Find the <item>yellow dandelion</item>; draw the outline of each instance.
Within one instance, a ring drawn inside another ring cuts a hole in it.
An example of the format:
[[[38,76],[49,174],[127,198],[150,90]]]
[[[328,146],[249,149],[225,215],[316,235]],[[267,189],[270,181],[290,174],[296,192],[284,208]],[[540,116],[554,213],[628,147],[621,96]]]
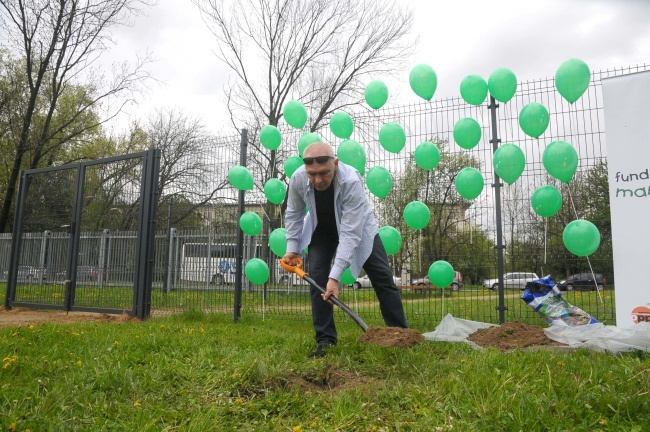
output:
[[[293,429],[294,432],[301,432],[302,430],[302,426],[298,425],[299,426],[294,426]]]
[[[135,401],[133,405],[137,407],[141,407],[142,406],[141,402],[137,401]]]
[[[81,360],[79,360],[75,363],[80,366],[83,364]]]

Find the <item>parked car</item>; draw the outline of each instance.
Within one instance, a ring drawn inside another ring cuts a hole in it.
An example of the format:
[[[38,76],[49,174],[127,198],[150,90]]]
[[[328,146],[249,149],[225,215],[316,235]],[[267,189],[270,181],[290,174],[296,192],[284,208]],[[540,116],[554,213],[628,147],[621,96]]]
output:
[[[592,291],[597,289],[602,290],[606,285],[606,280],[602,274],[582,273],[574,274],[564,279],[557,282],[557,287],[563,291],[584,290],[588,290]]]
[[[77,271],[76,280],[79,282],[94,282],[98,280],[99,273],[99,269],[92,266],[82,265],[77,267]],[[57,280],[62,281],[66,279],[66,271],[61,271],[57,273],[56,278]]]
[[[354,289],[369,288],[373,287],[372,286],[372,285],[368,276],[369,275],[364,275],[364,276],[357,278],[357,279],[352,285]],[[402,282],[401,278],[394,276],[393,275],[393,279],[394,281],[396,286],[401,286]]]
[[[512,272],[504,274],[503,284],[504,282],[504,289],[515,289],[524,290],[527,283],[533,280],[539,279],[538,275],[534,273],[526,272]],[[485,289],[498,290],[499,286],[498,279],[487,279],[482,282]]]
[[[411,284],[414,289],[431,289],[435,286],[432,284],[428,275],[421,278],[413,279]],[[454,280],[450,286],[453,291],[458,291],[463,285],[463,279],[462,274],[456,270]]]
[[[27,281],[37,280],[39,273],[39,268],[32,266],[22,265],[18,267],[17,280],[22,281],[29,280]],[[8,278],[8,270],[3,273],[4,280]],[[41,278],[44,279],[46,278],[46,273],[44,269],[42,272]]]

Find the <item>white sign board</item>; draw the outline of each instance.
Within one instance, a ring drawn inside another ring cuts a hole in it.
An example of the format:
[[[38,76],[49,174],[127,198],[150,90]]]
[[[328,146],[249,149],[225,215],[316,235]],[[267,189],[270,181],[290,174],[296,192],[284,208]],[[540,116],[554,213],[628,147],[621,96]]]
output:
[[[650,71],[603,79],[603,91],[605,123],[608,163],[616,301],[617,326],[621,328],[630,328],[640,321],[650,321],[650,291],[646,274],[650,267]]]

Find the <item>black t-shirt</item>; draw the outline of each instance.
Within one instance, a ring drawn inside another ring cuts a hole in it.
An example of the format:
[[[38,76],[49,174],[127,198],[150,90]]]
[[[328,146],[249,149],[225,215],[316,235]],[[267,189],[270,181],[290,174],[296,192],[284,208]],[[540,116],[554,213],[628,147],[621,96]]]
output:
[[[321,241],[338,242],[338,233],[335,220],[334,201],[334,184],[332,183],[328,189],[321,191],[314,189],[316,206],[317,225],[312,237]]]

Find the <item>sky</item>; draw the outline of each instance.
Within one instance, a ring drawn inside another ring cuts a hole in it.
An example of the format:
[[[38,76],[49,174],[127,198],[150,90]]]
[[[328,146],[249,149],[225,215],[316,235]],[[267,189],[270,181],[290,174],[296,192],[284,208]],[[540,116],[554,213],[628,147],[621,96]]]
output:
[[[594,71],[646,63],[650,63],[650,0],[540,0],[534,1],[512,0],[396,0],[413,8],[415,18],[411,34],[419,36],[419,41],[410,66],[405,69],[402,78],[387,80],[391,96],[389,103],[407,103],[419,101],[408,86],[408,73],[411,67],[422,62],[431,65],[438,75],[438,86],[434,99],[458,96],[460,83],[467,75],[478,74],[487,79],[494,70],[504,66],[511,69],[520,81],[552,77],[563,62],[571,58],[582,59]],[[200,118],[210,131],[217,134],[232,133],[223,96],[223,88],[234,79],[228,69],[215,55],[215,39],[202,20],[197,7],[189,0],[158,0],[158,4],[134,20],[131,27],[116,28],[113,33],[115,44],[104,58],[103,62],[133,61],[138,53],[150,52],[156,60],[147,68],[156,81],[136,106],[132,106],[112,124],[116,130],[123,129],[130,119],[144,118],[155,109],[176,108],[191,116]]]

